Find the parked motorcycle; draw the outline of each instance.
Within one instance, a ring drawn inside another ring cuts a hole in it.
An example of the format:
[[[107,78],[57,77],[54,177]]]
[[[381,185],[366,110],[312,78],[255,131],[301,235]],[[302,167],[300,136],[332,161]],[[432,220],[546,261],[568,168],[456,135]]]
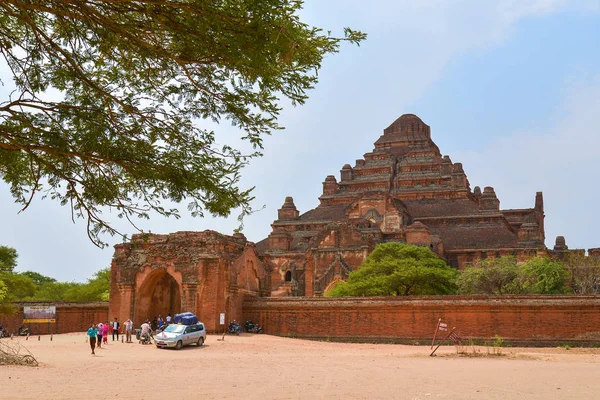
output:
[[[246,332],[253,333],[262,333],[262,327],[257,323],[252,322],[254,321],[246,321],[245,324],[245,328]]]
[[[228,333],[231,334],[239,335],[242,331],[242,327],[241,326],[238,322],[234,320],[235,321],[231,321],[228,327]]]
[[[25,327],[20,327],[18,330],[18,335],[21,336],[28,336],[29,334],[29,328]]]

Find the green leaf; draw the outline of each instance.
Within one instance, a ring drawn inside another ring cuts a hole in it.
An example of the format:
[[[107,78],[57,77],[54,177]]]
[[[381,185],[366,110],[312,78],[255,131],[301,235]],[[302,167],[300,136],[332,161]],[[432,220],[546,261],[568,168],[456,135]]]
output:
[[[0,177],[7,183],[14,198],[26,209],[37,196],[48,197],[71,209],[73,217],[87,219],[89,239],[101,247],[103,234],[119,234],[101,213],[109,208],[135,226],[132,218],[148,218],[152,212],[167,216],[179,217],[178,210],[164,210],[163,201],[186,202],[191,216],[227,216],[236,208],[242,216],[251,213],[252,191],[239,186],[242,169],[254,158],[260,156],[264,136],[281,129],[278,120],[283,98],[302,105],[318,81],[317,73],[326,55],[336,53],[343,42],[358,44],[367,38],[365,34],[344,27],[344,37],[333,37],[301,21],[298,14],[303,2],[287,0],[223,1],[186,0],[178,1],[79,1],[50,0],[24,2],[0,1],[0,42],[5,62],[13,73],[16,92],[0,103]],[[251,144],[254,150],[248,153],[219,142],[227,142],[209,128],[207,121],[231,124],[240,130],[240,136]]]

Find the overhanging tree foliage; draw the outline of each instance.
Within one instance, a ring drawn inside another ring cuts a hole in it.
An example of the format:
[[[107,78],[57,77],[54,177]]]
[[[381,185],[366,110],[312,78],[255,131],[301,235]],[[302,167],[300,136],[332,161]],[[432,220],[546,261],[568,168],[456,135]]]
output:
[[[5,0],[0,3],[0,55],[12,72],[16,90],[0,104],[0,175],[10,186],[12,194],[25,210],[38,192],[71,207],[73,217],[87,218],[89,236],[94,243],[101,245],[100,233],[117,233],[102,216],[103,207],[114,209],[120,218],[148,217],[151,210],[167,216],[179,216],[179,210],[162,206],[165,200],[188,201],[188,209],[194,217],[206,213],[223,217],[239,206],[242,215],[250,212],[251,190],[239,189],[240,171],[250,158],[259,155],[263,136],[280,127],[277,122],[281,97],[302,105],[308,92],[317,82],[317,72],[325,55],[337,52],[342,40],[358,43],[365,38],[365,34],[345,28],[345,38],[336,38],[302,22],[297,15],[303,1],[289,0],[149,0],[127,1],[97,0]],[[243,152],[226,144],[218,145],[214,131],[202,127],[202,120],[229,121],[243,131],[242,137],[252,144],[254,150]]]
[[[340,283],[324,295],[332,297],[351,296],[384,296],[452,294],[456,292],[455,282],[457,271],[450,267],[428,248],[394,242],[379,244],[358,269],[350,273],[347,282]]]

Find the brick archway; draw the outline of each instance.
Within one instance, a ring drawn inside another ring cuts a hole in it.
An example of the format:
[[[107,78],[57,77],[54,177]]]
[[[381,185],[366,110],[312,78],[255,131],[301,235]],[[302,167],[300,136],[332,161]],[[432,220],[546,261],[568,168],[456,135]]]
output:
[[[181,313],[182,293],[181,289],[176,279],[163,269],[159,269],[152,272],[146,277],[137,290],[134,316],[136,324],[148,319],[152,320],[156,316],[161,315],[164,319],[167,314]]]

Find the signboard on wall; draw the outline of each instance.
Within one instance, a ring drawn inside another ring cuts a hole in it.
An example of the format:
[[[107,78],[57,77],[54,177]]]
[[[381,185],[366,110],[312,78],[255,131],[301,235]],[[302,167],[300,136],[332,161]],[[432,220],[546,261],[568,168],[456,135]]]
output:
[[[56,306],[24,306],[24,318],[23,323],[56,323]]]

